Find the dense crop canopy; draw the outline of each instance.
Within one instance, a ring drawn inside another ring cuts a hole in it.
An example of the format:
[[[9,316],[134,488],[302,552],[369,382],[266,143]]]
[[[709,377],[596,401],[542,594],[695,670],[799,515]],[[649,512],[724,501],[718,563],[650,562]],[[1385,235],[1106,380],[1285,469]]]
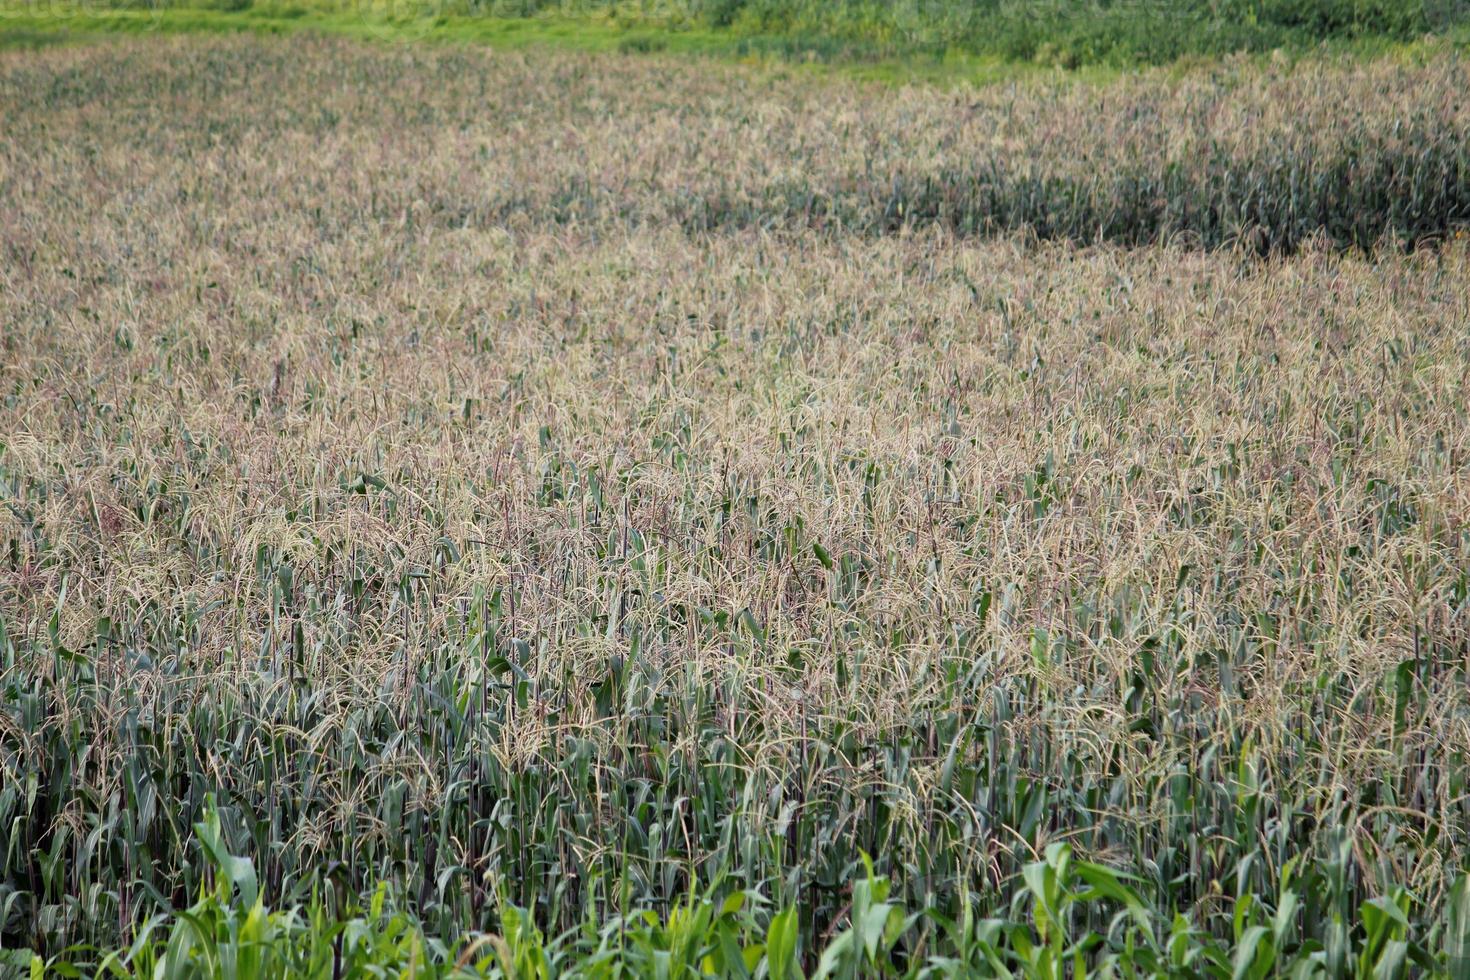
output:
[[[717,933],[875,971],[1026,945],[1095,933],[1089,957],[1148,942],[1241,944],[1334,969],[1444,952],[1466,907],[1449,899],[1467,859],[1470,629],[1470,250],[1453,236],[1420,251],[1343,252],[1333,242],[1452,233],[1465,184],[1463,64],[1249,68],[1100,89],[893,93],[670,63],[370,48],[303,40],[145,43],[0,58],[0,926],[6,948],[116,942],[239,875],[278,909],[299,903],[328,918],[379,886],[430,935],[553,936],[639,910],[649,949]],[[1177,239],[1145,248],[957,235],[1024,217],[1060,239]],[[224,935],[247,922],[228,887],[204,917]],[[253,927],[296,937],[307,919],[263,911]],[[384,956],[419,950],[394,921]]]

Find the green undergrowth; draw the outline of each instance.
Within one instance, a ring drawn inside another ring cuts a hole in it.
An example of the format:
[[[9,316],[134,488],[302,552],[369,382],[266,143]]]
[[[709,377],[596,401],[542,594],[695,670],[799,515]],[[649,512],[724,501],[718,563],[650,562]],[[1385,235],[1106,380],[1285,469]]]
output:
[[[848,904],[828,933],[804,942],[799,905],[777,908],[759,891],[708,885],[661,911],[643,910],[601,921],[592,913],[566,932],[549,937],[500,889],[494,932],[445,937],[428,934],[382,882],[363,901],[342,894],[331,877],[303,903],[272,910],[251,860],[230,853],[218,811],[209,808],[193,832],[204,875],[199,897],[189,908],[153,916],[116,949],[72,948],[48,959],[23,950],[0,953],[0,965],[31,977],[216,978],[235,980],[343,977],[664,978],[710,976],[780,980],[874,977],[1010,977],[1042,980],[1153,976],[1210,980],[1263,980],[1267,978],[1462,978],[1470,950],[1470,876],[1460,877],[1441,916],[1427,925],[1410,918],[1418,899],[1402,886],[1343,911],[1340,901],[1349,848],[1324,863],[1287,861],[1275,895],[1238,894],[1229,901],[1232,929],[1223,941],[1201,930],[1187,916],[1155,908],[1141,880],[1106,866],[1078,859],[1066,843],[1053,843],[1021,872],[1024,884],[1007,907],[988,907],[983,896],[967,896],[957,917],[906,907],[866,855],[848,871]],[[1320,936],[1304,935],[1299,925],[1305,907],[1337,909]]]
[[[814,17],[791,19],[747,17],[735,23],[693,15],[656,17],[590,5],[568,5],[552,10],[532,3],[517,17],[504,5],[332,0],[238,0],[181,4],[0,0],[0,49],[29,49],[130,35],[247,32],[265,35],[310,32],[380,41],[458,43],[512,50],[539,47],[588,52],[706,57],[814,71],[836,71],[849,77],[891,83],[982,84],[1023,78],[1070,77],[1102,83],[1131,68],[1170,63],[1186,72],[1234,51],[1291,58],[1327,55],[1418,57],[1422,51],[1462,46],[1470,34],[1457,15],[1424,22],[1425,30],[1296,30],[1267,35],[1216,33],[1158,48],[1096,38],[1064,40],[1074,28],[1065,19],[1049,27],[1032,25],[1010,40],[975,27],[966,35],[923,37],[894,28],[852,29]],[[1051,30],[1061,41],[1035,32]]]
[[[883,53],[872,45],[809,34],[738,33],[709,28],[677,28],[588,16],[497,17],[456,14],[422,15],[261,4],[237,9],[199,7],[42,9],[5,0],[0,6],[0,49],[27,49],[146,34],[247,33],[270,35],[310,32],[392,43],[419,42],[480,45],[503,50],[547,48],[594,53],[706,57],[821,72],[834,70],[853,77],[883,82],[981,83],[1021,77],[1055,75],[1060,70],[1054,65],[1018,63],[956,50],[930,53]],[[1112,69],[1091,68],[1077,72],[1078,77],[1103,80],[1116,74]]]

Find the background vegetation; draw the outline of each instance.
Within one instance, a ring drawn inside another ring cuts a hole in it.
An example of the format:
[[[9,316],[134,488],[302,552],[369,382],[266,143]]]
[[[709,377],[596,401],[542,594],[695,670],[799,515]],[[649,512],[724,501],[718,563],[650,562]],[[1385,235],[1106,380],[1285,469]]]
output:
[[[1456,0],[1073,0],[835,0],[444,0],[443,12],[484,13],[501,16],[532,16],[545,13],[593,13],[661,27],[704,27],[766,39],[786,38],[793,48],[822,56],[962,52],[1062,64],[1160,64],[1184,56],[1313,46],[1322,41],[1364,38],[1410,40],[1462,24],[1469,10]]]
[[[1210,977],[1463,975],[1467,922],[1470,618],[1470,253],[1464,227],[1465,63],[1450,50],[1404,60],[1230,60],[1183,76],[1151,72],[1098,88],[1053,80],[982,90],[882,89],[830,78],[663,60],[291,39],[149,39],[0,57],[0,957],[5,969],[143,976],[550,975],[1161,975]]]
[[[295,31],[306,29],[390,37],[429,36],[516,46],[532,43],[584,49],[665,50],[838,65],[891,78],[934,76],[950,80],[1010,76],[1034,69],[1123,69],[1240,53],[1284,52],[1295,55],[1324,48],[1377,53],[1433,36],[1462,44],[1470,38],[1470,5],[1464,0],[4,0],[0,32],[11,43],[43,43],[77,33],[138,29]]]

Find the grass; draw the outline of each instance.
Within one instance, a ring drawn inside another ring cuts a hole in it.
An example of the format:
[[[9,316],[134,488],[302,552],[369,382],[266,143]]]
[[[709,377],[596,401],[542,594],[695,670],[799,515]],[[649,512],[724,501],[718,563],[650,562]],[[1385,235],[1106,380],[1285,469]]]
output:
[[[1265,11],[1276,11],[1276,21],[1242,1],[1213,6],[1209,24],[1199,22],[1204,6],[1180,0],[1112,7],[1070,2],[1036,4],[937,4],[930,8],[854,4],[750,3],[711,4],[676,2],[661,5],[591,2],[460,3],[456,2],[354,3],[343,0],[234,0],[173,3],[6,0],[0,4],[0,48],[28,49],[139,33],[319,33],[379,41],[424,41],[484,45],[511,51],[532,47],[592,52],[661,53],[770,64],[889,83],[979,84],[1064,74],[1092,81],[1109,81],[1125,68],[1172,63],[1188,66],[1228,52],[1295,58],[1331,54],[1366,58],[1462,45],[1470,38],[1470,20],[1455,5],[1429,0],[1423,6],[1367,3],[1321,22],[1289,13],[1287,2],[1256,2]]]
[[[1019,62],[954,50],[941,54],[889,53],[811,35],[740,33],[688,27],[677,29],[584,16],[497,17],[486,15],[390,16],[294,6],[253,5],[242,9],[97,7],[39,9],[8,1],[0,4],[0,49],[30,50],[117,37],[205,33],[274,36],[302,33],[343,37],[372,42],[409,42],[483,46],[506,51],[541,49],[630,55],[657,54],[722,60],[753,65],[774,65],[805,74],[830,74],[890,84],[978,84],[1063,74],[1056,65]],[[1102,81],[1116,77],[1117,71],[1108,67],[1087,66],[1068,73],[1079,79]],[[1355,44],[1351,48],[1361,54],[1384,49],[1379,44]],[[1399,46],[1408,52],[1440,41]]]
[[[527,0],[460,4],[451,0],[437,9],[532,14],[545,10],[591,12],[619,21],[663,27],[717,29],[734,35],[751,34],[818,39],[829,48],[892,54],[930,54],[958,51],[1007,60],[1075,65],[1106,64],[1121,67],[1166,63],[1188,55],[1212,57],[1235,52],[1312,48],[1320,43],[1372,39],[1409,41],[1430,33],[1454,32],[1465,27],[1466,10],[1453,3],[1389,0],[1163,0],[1123,3],[1082,0],[952,0],[876,3],[854,0],[680,0],[657,4],[594,0]]]
[[[942,91],[673,59],[245,37],[162,37],[0,56],[0,827],[0,934],[7,968],[214,976],[259,953],[255,976],[328,975],[325,956],[383,970],[518,976],[671,974],[1017,976],[1461,976],[1466,936],[1470,490],[1466,434],[1470,247],[1462,233],[1463,64],[1452,51],[1413,60],[1226,61],[1206,72]],[[1251,222],[1209,224],[1197,206],[1224,180],[1253,181]],[[1118,212],[1118,223],[1082,234],[1083,216]]]

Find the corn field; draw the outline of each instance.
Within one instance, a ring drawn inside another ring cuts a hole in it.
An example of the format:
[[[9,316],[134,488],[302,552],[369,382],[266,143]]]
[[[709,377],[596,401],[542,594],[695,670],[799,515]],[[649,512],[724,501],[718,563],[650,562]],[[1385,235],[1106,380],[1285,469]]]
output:
[[[1462,977],[1470,963],[1470,273],[1467,67],[1461,59],[1251,62],[1109,82],[898,91],[796,73],[644,58],[365,45],[297,39],[156,39],[0,55],[0,975],[138,976],[893,976]]]

